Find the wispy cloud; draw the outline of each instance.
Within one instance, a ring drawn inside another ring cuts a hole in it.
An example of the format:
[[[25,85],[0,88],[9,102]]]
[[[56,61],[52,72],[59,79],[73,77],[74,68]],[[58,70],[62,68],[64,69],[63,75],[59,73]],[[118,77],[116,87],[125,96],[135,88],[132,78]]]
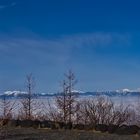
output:
[[[75,52],[79,54],[83,50],[84,53],[87,49],[88,50],[94,51],[94,48],[98,48],[113,47],[116,45],[117,47],[120,45],[124,46],[128,46],[129,42],[130,42],[130,38],[128,34],[119,34],[113,33],[115,34],[107,33],[93,33],[91,34],[83,34],[68,36],[62,36],[58,38],[52,39],[33,38],[27,37],[29,38],[24,37],[20,38],[19,37],[15,38],[9,37],[4,39],[0,39],[0,54],[1,58],[6,57],[6,59],[15,63],[19,63],[21,62],[25,63],[27,61],[32,63],[35,59],[38,63],[47,63],[56,65],[61,64],[66,65],[69,61],[73,61],[74,56],[73,52]]]
[[[80,34],[68,36],[62,36],[58,38],[48,39],[36,38],[32,38],[28,37],[28,38],[25,37],[19,38],[14,37],[16,38],[9,37],[6,39],[0,39],[0,50],[6,51],[10,52],[19,50],[28,51],[33,53],[35,52],[40,53],[38,52],[44,53],[48,53],[50,54],[57,53],[62,55],[62,53],[67,53],[74,49],[90,48],[105,47],[112,47],[121,45],[122,46],[128,46],[130,43],[130,35],[128,34],[109,33],[92,33],[90,34]]]
[[[0,10],[11,7],[13,7],[17,4],[15,2],[11,2],[13,3],[5,5],[0,5]]]
[[[69,36],[65,36],[55,39],[51,41],[48,41],[49,45],[56,46],[66,46],[71,48],[75,48],[90,47],[98,47],[109,46],[113,44],[113,45],[116,44],[122,44],[129,45],[130,41],[130,35],[128,34],[111,33],[106,33],[94,32],[96,33],[84,34],[80,34]]]

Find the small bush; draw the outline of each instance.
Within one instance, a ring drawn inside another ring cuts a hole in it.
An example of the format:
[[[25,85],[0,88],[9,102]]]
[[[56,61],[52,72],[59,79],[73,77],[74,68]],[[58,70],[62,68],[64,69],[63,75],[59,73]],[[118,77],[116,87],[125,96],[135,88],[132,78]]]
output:
[[[51,122],[46,120],[44,121],[42,121],[40,125],[41,128],[51,128]]]
[[[72,127],[72,122],[68,122],[65,126],[65,129],[70,129],[68,130],[72,129],[73,125]]]
[[[140,129],[138,126],[134,125],[129,126],[125,125],[123,125],[119,127],[116,131],[117,134],[122,135],[130,135],[138,133],[138,132]]]
[[[108,130],[108,126],[104,124],[97,124],[95,127],[96,132],[97,131],[106,132]]]
[[[18,120],[9,120],[8,122],[8,126],[11,127],[17,127],[19,125]]]
[[[85,125],[81,124],[77,124],[73,126],[74,129],[83,130],[85,129]]]
[[[119,126],[117,125],[109,125],[108,127],[108,131],[110,134],[115,132]]]
[[[18,120],[19,126],[24,127],[33,127],[33,121],[31,120],[20,120],[19,121]]]
[[[88,131],[88,130],[92,130],[96,127],[94,125],[88,124],[89,125],[84,125],[84,129]]]

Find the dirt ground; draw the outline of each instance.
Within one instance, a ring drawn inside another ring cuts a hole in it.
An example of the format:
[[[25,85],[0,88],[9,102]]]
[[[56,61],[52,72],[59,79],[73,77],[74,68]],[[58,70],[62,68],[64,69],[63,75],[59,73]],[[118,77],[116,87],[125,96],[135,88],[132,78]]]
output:
[[[112,134],[104,133],[89,131],[70,130],[52,130],[42,129],[24,128],[8,128],[1,130],[1,134],[0,140],[140,140],[140,137],[137,135],[129,136],[121,136]]]

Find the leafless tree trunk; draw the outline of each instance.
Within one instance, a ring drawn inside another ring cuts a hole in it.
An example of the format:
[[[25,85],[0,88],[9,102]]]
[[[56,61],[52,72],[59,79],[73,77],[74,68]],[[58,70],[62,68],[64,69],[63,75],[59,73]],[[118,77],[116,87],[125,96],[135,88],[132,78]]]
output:
[[[74,86],[76,83],[75,77],[73,72],[71,71],[69,71],[68,74],[65,74],[65,78],[66,78],[63,82],[63,91],[57,95],[56,99],[56,103],[59,113],[60,118],[62,118],[61,121],[63,121],[65,123],[72,123],[72,115],[73,117],[76,111],[76,106],[77,102],[76,101],[77,93],[75,93],[73,92]]]
[[[33,113],[35,110],[35,102],[34,98],[35,94],[33,93],[34,85],[35,87],[34,78],[32,74],[30,74],[26,76],[26,80],[27,94],[25,95],[24,96],[22,100],[21,101],[22,106],[21,113],[22,117],[25,119],[33,119],[34,117]]]
[[[76,81],[74,73],[70,70],[69,70],[68,74],[65,74],[65,76],[67,80],[67,84],[68,94],[67,92],[68,100],[68,111],[69,115],[68,113],[69,117],[69,122],[72,123],[72,116],[75,112],[75,106],[76,100],[75,100],[77,95],[73,92],[75,84],[78,82]]]
[[[60,94],[56,96],[56,103],[61,115],[62,120],[60,121],[63,121],[65,124],[67,122],[68,112],[68,97],[67,92],[68,94],[68,88],[64,79],[63,84],[63,90]]]

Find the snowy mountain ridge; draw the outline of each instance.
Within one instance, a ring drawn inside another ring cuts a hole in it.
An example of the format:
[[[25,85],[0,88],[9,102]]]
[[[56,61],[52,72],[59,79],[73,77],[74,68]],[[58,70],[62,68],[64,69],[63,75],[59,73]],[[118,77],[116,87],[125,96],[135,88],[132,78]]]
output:
[[[140,96],[140,88],[139,88],[135,90],[131,90],[126,88],[124,89],[112,91],[99,91],[89,92],[85,92],[78,90],[74,90],[71,92],[79,94],[79,96],[90,96],[88,95],[93,96],[101,95],[112,96]],[[4,96],[11,97],[21,97],[27,95],[27,92],[25,91],[21,91],[16,90],[12,91],[6,91],[2,94],[0,94],[0,97]],[[44,93],[39,93],[33,94],[39,97],[44,96],[55,96],[58,94],[56,93],[48,93],[42,92]]]

